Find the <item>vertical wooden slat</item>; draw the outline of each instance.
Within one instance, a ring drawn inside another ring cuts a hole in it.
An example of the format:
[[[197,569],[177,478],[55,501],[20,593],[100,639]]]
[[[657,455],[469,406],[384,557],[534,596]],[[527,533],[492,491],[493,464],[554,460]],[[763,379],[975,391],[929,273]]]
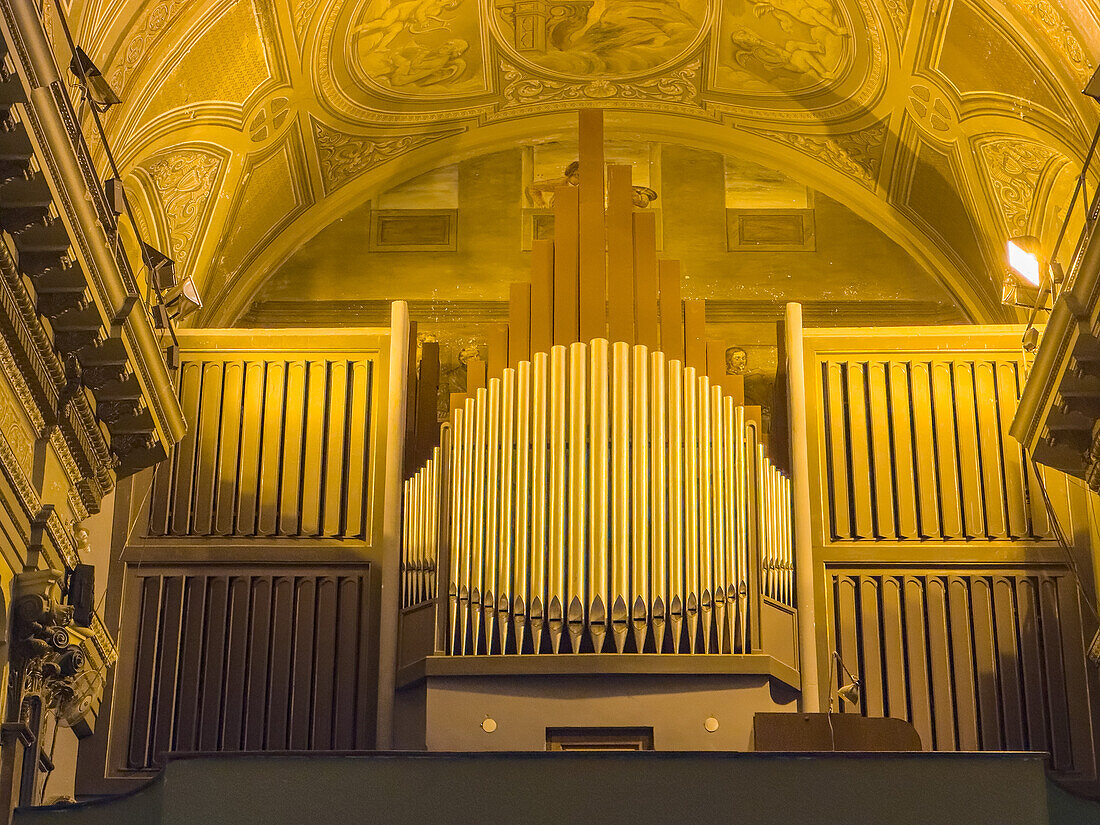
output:
[[[328,371],[328,411],[325,437],[326,445],[324,464],[323,500],[320,533],[325,536],[338,536],[341,530],[343,483],[345,472],[345,429],[348,417],[347,400],[347,389],[348,362],[342,359],[332,362]]]
[[[608,335],[610,342],[635,343],[634,318],[634,281],[631,170],[629,165],[608,165],[608,202],[606,218],[607,232],[608,284]]]
[[[853,521],[850,509],[847,422],[845,412],[847,397],[844,385],[844,366],[834,361],[824,365],[824,396],[826,400],[824,412],[825,442],[827,459],[831,530],[833,538],[844,540],[853,537]]]
[[[173,535],[181,536],[189,533],[192,510],[192,495],[194,479],[197,436],[196,432],[199,426],[203,366],[201,362],[186,362],[182,367],[180,396],[183,415],[188,425],[187,431],[174,450],[175,465],[170,516],[170,530]]]
[[[1060,620],[1058,608],[1057,577],[1042,574],[1039,578],[1039,609],[1043,646],[1042,656],[1045,672],[1045,697],[1050,719],[1052,765],[1055,770],[1065,771],[1071,769],[1073,751],[1067,695],[1066,666],[1063,659]]]
[[[269,656],[271,637],[272,578],[265,576],[253,578],[251,586],[250,623],[250,644],[247,681],[244,744],[245,750],[263,750],[266,743],[266,716],[269,685]]]
[[[565,186],[556,190],[554,200],[554,233],[553,344],[567,346],[579,339],[578,223],[578,204],[579,194],[576,187]]]
[[[237,496],[237,509],[233,534],[247,536],[255,535],[260,491],[260,462],[264,436],[263,432],[266,371],[263,362],[249,361],[245,368],[240,450],[240,463]]]
[[[707,341],[705,346],[706,356],[706,372],[712,386],[724,389],[726,376],[725,365],[724,344],[719,341]]]
[[[910,367],[912,410],[912,420],[919,500],[920,529],[922,538],[939,538],[944,534],[940,525],[939,482],[937,475],[936,445],[933,427],[932,389],[930,367],[927,363],[913,362]]]
[[[852,361],[847,364],[847,425],[849,436],[849,458],[852,483],[850,487],[853,507],[854,538],[872,538],[875,534],[873,515],[870,450],[868,434],[865,363]]]
[[[880,538],[894,539],[898,536],[895,521],[894,458],[891,443],[890,430],[891,424],[885,364],[881,361],[871,361],[866,364],[867,396],[870,427],[871,469],[871,482],[873,486],[874,515],[877,534]]]
[[[287,635],[293,635],[293,653],[290,662],[291,671],[289,709],[288,747],[293,750],[307,750],[310,746],[310,738],[314,657],[314,638],[317,627],[316,616],[316,582],[312,576],[302,576],[295,583],[295,601],[293,619]]]
[[[607,335],[606,307],[607,301],[606,250],[604,219],[604,164],[603,113],[600,109],[582,108],[579,113],[579,284],[579,340],[584,343]],[[560,236],[555,222],[555,241]]]
[[[929,669],[931,680],[934,731],[937,750],[953,750],[958,748],[955,721],[956,704],[953,686],[945,584],[939,576],[926,576],[925,581],[925,598],[926,602]]]
[[[227,362],[224,366],[224,383],[221,401],[222,405],[219,438],[218,464],[214,492],[214,519],[213,532],[222,536],[232,534],[234,527],[237,491],[239,484],[238,469],[239,453],[241,442],[241,427],[244,375],[244,362]]]
[[[935,457],[939,479],[939,496],[942,526],[945,538],[964,538],[962,508],[963,489],[960,476],[955,414],[953,367],[952,362],[934,361],[931,366],[931,378],[933,419],[935,435]]]
[[[372,672],[372,663],[377,661],[375,647],[372,643],[373,634],[360,622],[357,634],[357,659],[354,726],[355,732],[353,747],[362,750],[374,747],[376,729],[375,720],[376,694],[368,685],[376,683],[376,673]],[[358,601],[357,610],[359,617],[370,615],[369,581],[366,575],[355,579]]]
[[[229,612],[228,616],[225,688],[222,698],[222,723],[218,748],[229,751],[240,750],[243,746],[243,730],[248,654],[251,643],[250,628],[250,576],[233,575],[229,577]]]
[[[539,352],[548,353],[554,341],[554,320],[555,292],[554,285],[555,263],[555,246],[552,240],[534,240],[532,246],[530,320],[531,339],[530,344],[532,355]]]
[[[1071,761],[1073,770],[1086,775],[1095,770],[1096,754],[1092,744],[1095,733],[1090,711],[1088,684],[1087,659],[1083,654],[1083,644],[1086,639],[1082,626],[1082,607],[1074,581],[1068,574],[1056,577],[1058,621],[1062,645],[1060,651],[1063,662],[1071,740]]]
[[[424,341],[421,345],[421,352],[419,364],[417,368],[415,441],[417,449],[417,462],[422,463],[430,457],[431,451],[439,442],[438,406],[440,369],[438,342]],[[507,332],[506,327],[501,326],[505,346],[507,346]]]
[[[659,346],[658,300],[655,214],[649,211],[638,211],[633,214],[635,311],[635,342],[653,350]]]
[[[205,536],[212,532],[213,522],[213,509],[218,460],[218,441],[222,408],[223,372],[221,362],[208,362],[203,365],[203,379],[201,409],[197,429],[194,492],[192,507],[192,519],[189,534]]]
[[[1009,536],[1008,518],[1006,509],[1004,468],[1002,458],[1001,432],[997,406],[995,362],[984,360],[974,363],[975,398],[977,415],[977,436],[979,441],[978,460],[980,468],[986,531],[989,538],[1002,539]]]
[[[973,629],[973,640],[978,714],[980,725],[980,748],[986,750],[1001,750],[1005,747],[1002,735],[1002,717],[998,692],[998,678],[995,646],[996,642],[993,609],[993,598],[990,580],[987,576],[973,576],[971,580],[971,622]]]
[[[263,417],[259,488],[257,506],[258,512],[256,534],[263,536],[275,535],[277,525],[280,465],[282,455],[286,364],[272,361],[267,364],[267,374],[262,403]]]
[[[858,579],[850,576],[837,576],[834,581],[837,618],[837,651],[845,666],[854,673],[860,674],[864,673],[858,643],[858,612],[857,607],[858,589]],[[836,661],[829,663],[834,672],[833,684],[839,687],[847,683],[847,676]],[[862,706],[853,710],[844,701],[837,699],[835,709],[840,712],[849,712],[864,713]],[[861,696],[861,705],[865,700]]]
[[[908,686],[902,591],[902,582],[896,576],[883,576],[881,586],[882,616],[882,634],[881,641],[885,671],[885,702],[884,715],[908,720]],[[926,739],[922,744],[927,749],[931,745]]]
[[[956,360],[953,365],[954,389],[954,417],[958,440],[960,475],[960,485],[965,535],[970,538],[985,537],[987,533],[983,497],[981,455],[978,438],[978,412],[975,401],[975,390],[973,366],[969,361]]]
[[[1020,656],[1027,735],[1027,749],[1045,751],[1051,748],[1048,724],[1048,710],[1046,702],[1042,654],[1042,630],[1039,609],[1038,587],[1035,578],[1030,576],[1020,576],[1016,581],[1017,630],[1020,647]]]
[[[336,674],[335,662],[336,648],[338,588],[337,577],[327,575],[318,578],[316,584],[316,625],[309,749],[326,750],[333,747],[334,681]]]
[[[373,372],[369,362],[357,361],[351,366],[346,437],[347,441],[346,454],[347,458],[344,488],[344,521],[343,533],[344,537],[356,537],[364,535],[371,527],[363,521],[366,507],[369,451],[370,402],[373,396],[371,389]]]
[[[162,594],[162,579],[156,576],[148,576],[140,580],[140,622],[137,627],[137,642],[135,659],[128,762],[134,768],[145,768],[156,755],[148,752],[151,722],[150,713],[156,682],[156,669],[158,657],[158,631],[161,618]]]
[[[889,363],[888,383],[889,387],[890,440],[893,450],[893,467],[896,479],[897,531],[899,539],[916,539],[920,537],[920,528],[918,510],[918,481],[913,452],[913,426],[911,414],[909,372],[908,363],[893,361]]]
[[[681,294],[681,273],[679,260],[663,259],[659,261],[659,304],[661,333],[660,344],[667,360],[684,362],[683,308]]]
[[[882,650],[885,639],[880,616],[879,602],[880,592],[879,580],[875,577],[861,575],[858,580],[859,596],[860,639],[862,643],[860,660],[860,676],[863,688],[864,705],[868,716],[875,717],[885,716],[887,705],[885,693],[886,682],[884,678],[882,659]]]
[[[1024,686],[1020,655],[1017,644],[1017,624],[1016,591],[1015,582],[1009,577],[997,576],[993,578],[993,602],[996,642],[997,671],[1001,690],[1001,708],[1004,720],[1004,748],[1011,750],[1023,750],[1027,748],[1026,714],[1024,704]]]
[[[280,489],[278,499],[278,534],[288,536],[297,535],[300,529],[301,517],[302,467],[304,429],[307,399],[307,361],[293,361],[288,365],[286,396],[284,412],[284,430]]]
[[[1030,535],[1027,494],[1022,447],[1009,432],[1018,404],[1018,387],[1015,363],[1000,361],[996,365],[996,398],[1001,451],[1004,472],[1009,534],[1014,538],[1022,538]]]
[[[499,378],[503,370],[509,362],[509,342],[507,326],[502,324],[490,324],[486,331],[488,350],[487,373],[489,378]]]
[[[356,723],[359,694],[358,689],[360,625],[364,608],[359,597],[360,588],[357,579],[349,577],[342,577],[338,580],[337,589],[334,674],[333,749],[344,750],[355,748],[356,740]]]
[[[204,622],[206,614],[206,578],[200,574],[186,577],[183,623],[180,646],[180,667],[173,750],[184,752],[195,751],[198,746],[198,712],[201,693]]]
[[[163,576],[162,606],[158,643],[160,652],[155,685],[156,706],[149,758],[152,764],[163,764],[165,754],[172,750],[178,678],[180,662],[185,580],[181,575]],[[133,702],[135,707],[140,707],[140,698],[135,691]],[[141,632],[144,637],[146,624],[143,613]],[[138,651],[143,651],[144,641],[143,637],[139,642]]]
[[[288,727],[291,690],[292,643],[294,638],[295,580],[294,576],[278,575],[272,580],[271,655],[269,663],[269,690],[266,720],[266,750],[283,750],[288,748]]]
[[[932,695],[929,681],[928,660],[928,648],[924,606],[924,583],[919,577],[905,576],[903,590],[904,619],[910,708],[909,721],[913,724],[921,738],[925,750],[934,750],[943,746],[933,734]]]
[[[694,368],[700,376],[706,373],[705,314],[705,301],[701,299],[685,299],[684,304],[684,339],[685,365]]]
[[[508,365],[514,368],[521,361],[531,359],[531,316],[532,284],[519,282],[509,284]]]
[[[321,511],[323,490],[322,473],[326,434],[328,371],[328,362],[323,360],[310,360],[308,365],[305,412],[303,455],[301,478],[301,512],[300,533],[305,536],[317,536],[321,530]]]
[[[227,629],[228,601],[228,576],[217,575],[207,578],[207,598],[202,661],[200,677],[202,685],[198,745],[200,751],[217,751],[221,727],[221,700],[224,689],[224,664]]]
[[[958,746],[960,750],[974,751],[979,748],[977,708],[973,646],[971,631],[971,606],[968,579],[958,576],[949,576],[947,580],[947,594],[951,658],[957,726]]]

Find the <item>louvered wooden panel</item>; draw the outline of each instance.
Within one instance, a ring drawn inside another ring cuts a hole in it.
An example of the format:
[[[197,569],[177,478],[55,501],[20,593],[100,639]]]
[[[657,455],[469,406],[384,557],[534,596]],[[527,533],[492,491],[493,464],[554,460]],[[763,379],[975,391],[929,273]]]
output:
[[[1052,767],[1062,775],[1089,775],[1093,769],[1093,735],[1081,632],[1081,611],[1074,579],[1067,568],[1052,565],[1029,569],[937,570],[912,574],[897,568],[830,572],[831,632],[842,660],[863,682],[860,709],[845,705],[837,710],[909,719],[918,731],[926,750],[1037,750],[1050,752]],[[830,677],[835,690],[836,668]]]
[[[328,357],[318,351],[302,358],[260,354],[227,359],[212,351],[186,353],[178,389],[190,430],[168,461],[158,466],[150,498],[149,536],[302,537],[365,538],[369,525],[365,516],[369,489],[373,356],[360,354]]]
[[[822,444],[827,528],[832,541],[895,540],[1005,541],[1051,537],[1041,496],[1020,445],[1007,434],[1020,392],[1019,364],[1014,360],[953,358],[874,358],[852,356],[819,360],[821,410],[817,412]]]
[[[293,568],[237,567],[231,572],[148,569],[133,570],[125,598],[135,600],[127,612],[134,645],[128,647],[132,678],[125,766],[133,771],[160,768],[168,754],[225,751],[349,750],[370,748],[374,723],[365,709],[372,708],[374,687],[369,656],[369,566],[329,568],[325,573]]]

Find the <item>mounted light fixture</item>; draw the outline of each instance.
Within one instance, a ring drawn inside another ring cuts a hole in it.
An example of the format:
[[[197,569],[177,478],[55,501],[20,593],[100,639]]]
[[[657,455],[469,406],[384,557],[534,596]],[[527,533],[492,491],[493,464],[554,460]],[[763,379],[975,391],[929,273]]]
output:
[[[1094,72],[1082,92],[1084,94],[1100,101],[1100,66]]]
[[[102,112],[114,105],[121,103],[120,99],[111,87],[102,73],[87,54],[80,47],[76,46],[69,66],[70,72],[80,80],[93,104]]]
[[[1009,266],[1013,272],[1032,285],[1038,287],[1042,284],[1043,276],[1043,261],[1041,257],[1041,244],[1038,238],[1032,235],[1014,237],[1007,242],[1007,254]]]
[[[148,270],[151,281],[159,291],[169,290],[176,286],[175,271],[175,262],[170,258],[148,243],[142,242],[142,258]]]
[[[174,321],[188,316],[202,307],[202,301],[192,277],[188,276],[172,289],[165,293],[164,300],[164,305],[168,308],[170,316]]]

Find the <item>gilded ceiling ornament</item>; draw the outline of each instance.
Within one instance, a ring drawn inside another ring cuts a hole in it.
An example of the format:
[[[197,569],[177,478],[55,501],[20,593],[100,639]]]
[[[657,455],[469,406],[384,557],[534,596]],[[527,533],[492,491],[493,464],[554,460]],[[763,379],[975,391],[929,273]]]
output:
[[[623,81],[600,79],[584,82],[569,82],[533,77],[507,62],[501,61],[504,104],[503,109],[525,106],[607,100],[639,102],[654,104],[674,104],[680,106],[699,106],[698,76],[701,64],[696,60],[665,75],[640,81]]]
[[[300,43],[304,36],[314,12],[318,4],[318,0],[298,0],[293,9],[292,14],[295,32]]]
[[[1010,234],[1020,235],[1029,234],[1032,213],[1034,209],[1039,180],[1049,165],[1058,156],[1055,151],[1041,144],[1025,141],[1012,137],[987,141],[979,146],[979,151],[989,178],[994,198]]]
[[[313,120],[313,130],[326,194],[330,193],[361,174],[384,164],[412,150],[450,136],[460,133],[461,128],[422,134],[379,138],[374,138],[345,134]]]
[[[122,61],[111,68],[109,81],[112,88],[121,93],[127,86],[149,52],[188,6],[190,0],[163,0],[152,5],[143,15],[128,37],[118,53],[122,55]]]
[[[1026,2],[1025,7],[1028,14],[1037,21],[1047,36],[1051,38],[1059,53],[1080,80],[1087,80],[1092,74],[1094,67],[1078,39],[1068,24],[1049,0],[1038,0],[1038,2]]]
[[[854,179],[865,186],[873,189],[876,182],[887,132],[886,122],[881,122],[865,129],[850,133],[832,136],[824,136],[768,131],[754,131],[758,134],[791,146]]]
[[[909,16],[911,12],[911,4],[912,0],[881,0],[883,5],[897,34],[898,42],[904,43],[909,23]]]
[[[927,85],[920,83],[913,83],[908,98],[908,109],[915,119],[919,121],[927,131],[943,139],[948,139],[956,121],[954,114],[942,95],[936,90]]]
[[[549,72],[558,78],[579,79],[601,76],[619,79],[653,72],[675,63],[695,49],[705,33],[709,10],[707,0],[606,0],[599,4],[586,0],[540,0],[533,2],[510,0],[492,0],[494,34],[513,59]]]
[[[221,166],[221,158],[204,151],[185,149],[160,156],[145,164],[162,207],[168,228],[173,255],[178,265],[186,265]]]

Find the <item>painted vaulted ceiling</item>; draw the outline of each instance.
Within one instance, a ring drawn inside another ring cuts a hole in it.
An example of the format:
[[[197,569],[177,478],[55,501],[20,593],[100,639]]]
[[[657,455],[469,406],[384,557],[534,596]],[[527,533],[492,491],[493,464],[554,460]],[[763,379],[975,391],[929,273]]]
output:
[[[69,14],[77,37],[124,101],[106,115],[108,132],[150,236],[170,252],[204,292],[203,324],[232,324],[282,262],[325,227],[388,187],[439,166],[516,145],[517,140],[572,133],[578,106],[604,106],[609,128],[717,152],[735,152],[786,172],[871,221],[936,277],[971,320],[999,320],[1000,257],[1005,238],[1030,232],[1052,241],[1096,120],[1096,102],[1079,94],[1100,53],[1100,4],[1081,0],[231,0],[74,0]]]

